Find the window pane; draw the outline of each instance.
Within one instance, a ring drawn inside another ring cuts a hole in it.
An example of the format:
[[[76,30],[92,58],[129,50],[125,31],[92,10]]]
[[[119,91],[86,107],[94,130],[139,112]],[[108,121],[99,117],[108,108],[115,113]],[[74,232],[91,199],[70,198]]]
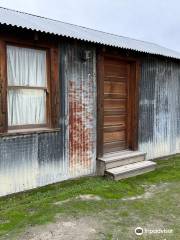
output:
[[[46,87],[47,83],[46,59],[46,51],[42,50],[38,50],[34,49],[17,47],[13,46],[7,46],[7,63],[8,81],[8,85],[15,86],[25,86],[42,87]]]
[[[46,122],[46,94],[44,90],[41,90],[19,89],[8,90],[8,125],[11,126],[19,125],[38,124],[45,124]]]

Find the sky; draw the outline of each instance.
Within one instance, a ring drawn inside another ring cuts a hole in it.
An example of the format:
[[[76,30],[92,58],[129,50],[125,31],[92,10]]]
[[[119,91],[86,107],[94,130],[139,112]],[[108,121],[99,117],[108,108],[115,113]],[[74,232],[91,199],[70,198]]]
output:
[[[0,0],[0,6],[9,8],[34,14],[59,20],[91,28],[124,36],[146,41],[153,42],[166,47],[180,52],[180,15],[179,11],[180,7],[180,0],[100,0],[28,0]]]

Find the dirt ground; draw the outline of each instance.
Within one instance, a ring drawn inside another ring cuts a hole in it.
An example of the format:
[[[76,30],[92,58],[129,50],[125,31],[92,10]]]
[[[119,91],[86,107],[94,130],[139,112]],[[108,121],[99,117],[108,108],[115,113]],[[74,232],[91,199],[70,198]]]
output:
[[[97,218],[88,216],[90,217],[73,218],[71,217],[65,219],[58,217],[56,218],[56,222],[44,226],[40,226],[31,228],[24,234],[22,236],[19,240],[85,240],[96,239],[97,234],[99,235],[103,227],[101,223]],[[98,196],[93,195],[89,194],[85,194],[87,195],[80,195],[74,199],[74,200],[79,201],[99,201],[102,199]],[[56,205],[61,205],[73,200],[71,199],[67,199],[66,201],[62,201],[54,203]]]
[[[28,230],[20,239],[21,240],[73,240],[83,240],[96,239],[96,236],[99,232],[102,227],[101,225],[100,227],[100,222],[97,221],[97,219],[90,217],[85,217],[83,218],[77,219],[73,218],[64,220],[63,219],[59,219],[54,223],[49,224],[44,226],[39,226]]]

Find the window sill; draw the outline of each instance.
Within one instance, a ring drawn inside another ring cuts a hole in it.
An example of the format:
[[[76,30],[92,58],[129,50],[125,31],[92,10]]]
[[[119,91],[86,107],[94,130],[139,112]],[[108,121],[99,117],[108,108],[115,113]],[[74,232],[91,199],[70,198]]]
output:
[[[31,129],[22,129],[10,130],[6,131],[8,132],[0,133],[0,137],[5,136],[12,136],[27,135],[32,134],[47,133],[59,132],[60,130],[60,128],[54,128],[56,129],[48,128],[35,128]]]

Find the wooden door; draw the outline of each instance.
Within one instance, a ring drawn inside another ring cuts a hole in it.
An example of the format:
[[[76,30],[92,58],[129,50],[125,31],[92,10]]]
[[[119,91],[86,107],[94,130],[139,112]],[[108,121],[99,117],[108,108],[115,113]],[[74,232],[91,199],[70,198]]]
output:
[[[130,117],[128,112],[129,100],[129,93],[130,71],[130,63],[127,61],[123,61],[116,58],[104,57],[104,63],[103,86],[103,144],[103,152],[105,153],[117,151],[124,150],[129,148],[128,134]]]

